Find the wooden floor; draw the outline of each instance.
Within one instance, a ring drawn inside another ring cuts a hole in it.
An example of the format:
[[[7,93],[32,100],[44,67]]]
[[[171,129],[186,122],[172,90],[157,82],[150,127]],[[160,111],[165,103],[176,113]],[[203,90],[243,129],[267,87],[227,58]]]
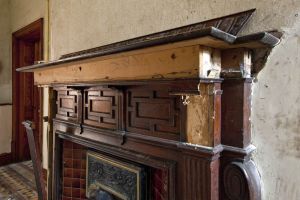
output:
[[[32,162],[30,161],[26,161],[24,162],[0,167],[0,200],[36,200],[38,199],[36,189],[33,171]]]

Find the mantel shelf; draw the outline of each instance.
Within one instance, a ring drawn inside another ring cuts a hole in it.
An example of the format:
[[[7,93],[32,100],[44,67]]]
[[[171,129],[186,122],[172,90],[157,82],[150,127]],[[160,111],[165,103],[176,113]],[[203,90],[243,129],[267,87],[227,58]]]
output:
[[[22,72],[34,72],[35,85],[64,84],[119,81],[151,80],[193,78],[204,78],[219,79],[222,65],[222,56],[227,49],[241,49],[238,53],[238,57],[242,56],[245,63],[245,67],[249,66],[246,74],[250,75],[251,71],[251,49],[260,48],[270,48],[278,44],[279,39],[269,33],[265,32],[244,36],[238,37],[222,31],[213,27],[209,27],[198,31],[179,33],[174,35],[149,39],[147,36],[126,41],[109,45],[109,48],[104,47],[98,51],[63,58],[55,61],[19,68],[16,70]],[[230,55],[229,59],[236,56]],[[238,70],[240,66],[235,66]]]
[[[263,49],[263,54],[267,55],[269,50],[280,42],[280,39],[276,37],[273,33],[263,32],[242,36],[236,36],[248,20],[256,9],[246,11],[222,17],[164,31],[143,36],[94,48],[64,55],[58,60],[40,63],[29,66],[18,68],[17,71],[22,72],[34,72],[35,85],[72,84],[85,83],[83,84],[95,83],[152,80],[187,79],[219,79],[224,72],[231,76],[232,72],[242,74],[243,79],[251,77],[252,59],[256,59],[251,50],[258,49]]]
[[[166,37],[161,36],[153,39],[146,36],[115,43],[110,45],[102,46],[104,47],[108,46],[111,48],[105,48],[96,52],[82,54],[64,58],[64,57],[58,60],[22,67],[17,69],[17,71],[22,72],[33,72],[37,70],[41,70],[56,66],[57,68],[61,65],[78,61],[82,61],[99,57],[104,57],[104,60],[109,54],[111,58],[114,57],[124,56],[124,53],[135,50],[143,50],[145,51],[150,50],[149,47],[157,46],[163,49],[183,47],[187,46],[196,45],[201,45],[209,47],[221,49],[240,48],[247,48],[251,49],[260,48],[271,48],[277,45],[281,40],[267,32],[262,32],[238,37],[225,32],[213,27],[207,27],[209,28],[202,29],[198,31],[179,33],[175,35],[168,35],[168,31],[165,31]]]

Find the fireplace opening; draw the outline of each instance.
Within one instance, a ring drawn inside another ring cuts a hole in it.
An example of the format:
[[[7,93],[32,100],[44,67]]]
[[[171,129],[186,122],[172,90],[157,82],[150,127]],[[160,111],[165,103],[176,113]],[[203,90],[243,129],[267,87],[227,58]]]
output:
[[[85,200],[89,199],[94,200],[151,200],[161,200],[168,199],[168,185],[169,175],[167,170],[151,167],[127,160],[108,155],[105,155],[87,147],[65,140],[63,142],[63,171],[62,169],[63,177],[62,183],[63,187],[62,200],[77,200],[81,199]]]
[[[147,192],[147,168],[143,166],[126,162],[121,161],[111,157],[105,156],[95,152],[89,151],[87,153],[87,175],[86,196],[90,198],[94,198],[97,196],[106,196],[113,199],[128,200],[145,199]]]

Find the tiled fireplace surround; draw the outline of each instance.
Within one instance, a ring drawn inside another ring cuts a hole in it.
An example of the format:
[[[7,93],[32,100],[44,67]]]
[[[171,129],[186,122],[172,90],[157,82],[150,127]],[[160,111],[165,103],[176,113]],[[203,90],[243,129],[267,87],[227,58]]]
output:
[[[65,140],[63,143],[63,191],[62,200],[87,200],[86,193],[86,165],[87,147]],[[151,168],[149,171],[150,178],[149,183],[150,181],[150,191],[151,199],[156,200],[162,200],[166,199],[167,193],[167,188],[166,184],[168,175],[166,171],[159,169]]]
[[[63,146],[63,200],[80,199],[86,199],[86,163],[86,148],[83,146],[68,141],[64,141]]]

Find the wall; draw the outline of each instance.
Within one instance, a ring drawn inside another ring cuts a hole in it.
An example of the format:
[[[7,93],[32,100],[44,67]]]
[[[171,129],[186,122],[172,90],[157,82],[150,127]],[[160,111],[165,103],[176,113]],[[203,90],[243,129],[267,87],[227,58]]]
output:
[[[112,0],[108,2],[104,0],[89,0],[89,3],[83,0],[74,1],[70,0],[61,1],[57,0],[51,0],[51,45],[52,59],[57,58],[61,55],[71,52],[98,46],[139,36],[176,27],[209,19],[253,8],[257,8],[257,12],[252,21],[251,25],[246,28],[245,32],[255,32],[261,30],[268,30],[285,26],[290,27],[297,18],[295,16],[299,8],[299,1],[295,0],[274,1],[244,0],[242,4],[239,0],[216,1],[196,0],[166,0],[162,1],[158,0],[127,0],[126,3],[121,0]],[[276,2],[272,6],[270,2]]]
[[[11,0],[11,31],[14,32],[31,23],[43,17],[44,21],[44,57],[47,61],[48,53],[48,33],[47,31],[48,27],[47,22],[48,24],[47,11],[47,1],[45,0]],[[47,149],[46,151],[47,145],[47,123],[43,123],[43,167],[47,169]],[[45,93],[44,98],[44,105],[47,105],[47,92],[43,92]],[[44,116],[47,116],[48,110],[47,106],[44,106]]]
[[[300,69],[298,60],[299,56],[298,48],[300,39],[299,33],[300,25],[299,20],[300,2],[295,0],[272,1],[250,0],[205,1],[201,0],[164,0],[129,0],[125,1],[119,0],[92,0],[88,1],[80,0],[75,1],[69,0],[51,0],[51,59],[57,59],[63,54],[69,53],[131,38],[213,18],[257,7],[256,13],[242,34],[275,29],[279,29],[285,33],[282,43],[272,52],[268,62],[263,70],[259,75],[256,83],[254,83],[252,113],[253,144],[257,146],[257,150],[253,157],[257,164],[262,177],[263,185],[263,199],[284,199],[295,200],[300,199],[300,188],[296,186],[300,180],[300,176],[295,174],[300,168],[300,148],[299,123],[300,119],[299,106],[300,93],[299,82]]]
[[[47,1],[41,0],[0,0],[0,103],[12,103],[12,87],[11,44],[12,43],[11,38],[12,33],[33,22],[42,17],[46,18],[45,23],[47,25],[47,19],[45,16],[47,9]],[[0,106],[0,154],[7,152],[11,152],[11,148],[10,146],[11,142],[12,130],[12,106]],[[47,35],[46,33],[45,42],[45,48],[44,52],[46,56],[48,47],[47,44],[48,39]]]
[[[14,32],[31,23],[39,19],[40,18],[44,17],[46,9],[46,1],[42,0],[11,0],[11,28],[12,32]]]
[[[11,136],[12,130],[12,120],[11,122],[12,115],[12,106],[8,105],[4,106],[0,106],[0,128],[1,126],[0,133],[0,154],[6,153],[10,153],[11,151],[11,140],[12,134]]]
[[[269,59],[267,66],[259,73],[257,83],[254,84],[253,91],[253,114],[252,118],[253,134],[253,141],[258,149],[254,158],[257,162],[264,181],[263,183],[265,195],[270,199],[289,199],[293,200],[300,199],[299,177],[300,161],[300,81],[300,70],[299,66],[300,60],[300,20],[292,26],[284,29],[286,34],[280,46],[276,47]]]
[[[10,144],[11,140],[11,134],[12,130],[11,125],[11,105],[1,106],[1,104],[11,104],[12,100],[11,93],[11,72],[10,57],[11,53],[10,36],[10,11],[9,13],[10,7],[9,0],[0,0],[0,144],[0,154],[5,153],[11,152],[11,148]]]
[[[10,7],[9,0],[0,0],[0,104],[3,103],[10,103],[12,102],[11,93],[11,70],[10,63],[11,63],[9,58],[11,53],[10,36],[10,14],[9,9]]]

